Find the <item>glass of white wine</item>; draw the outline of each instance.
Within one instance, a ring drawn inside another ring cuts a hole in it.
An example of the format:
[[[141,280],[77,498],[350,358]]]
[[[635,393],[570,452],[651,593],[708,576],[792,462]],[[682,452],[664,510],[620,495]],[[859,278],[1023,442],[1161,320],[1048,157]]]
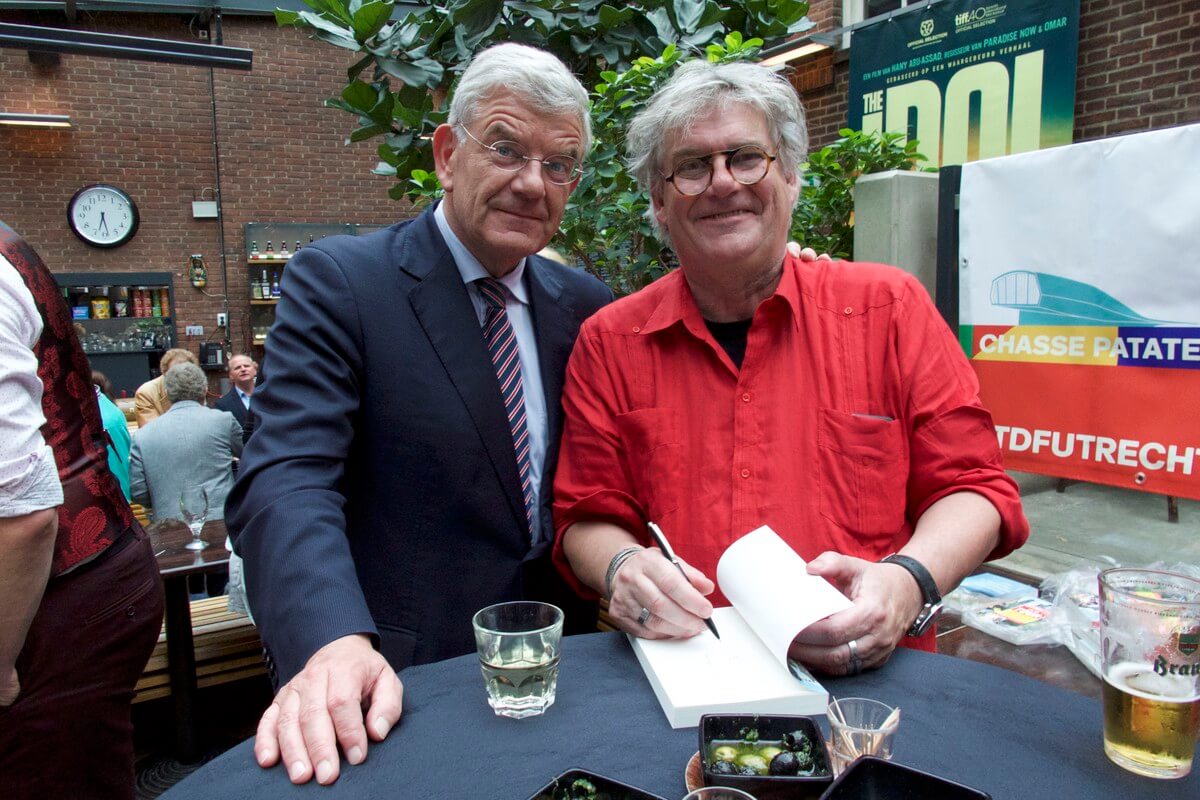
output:
[[[555,700],[564,614],[562,610],[553,605],[537,602],[508,602],[487,607],[476,613],[473,619],[474,632],[489,703],[498,716],[521,718],[542,714]]]
[[[191,550],[203,550],[207,545],[201,540],[201,532],[208,515],[209,507],[209,499],[204,485],[191,485],[184,488],[181,494],[179,502],[181,513],[192,534],[192,540],[185,547]]]

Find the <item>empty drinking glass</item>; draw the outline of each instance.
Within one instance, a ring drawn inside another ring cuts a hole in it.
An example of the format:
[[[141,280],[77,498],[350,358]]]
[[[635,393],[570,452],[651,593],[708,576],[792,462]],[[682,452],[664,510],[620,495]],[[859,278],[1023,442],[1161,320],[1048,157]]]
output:
[[[192,550],[202,550],[207,546],[201,539],[201,532],[209,511],[209,502],[207,492],[203,485],[185,487],[180,496],[180,511],[191,532],[193,538],[185,547]]]

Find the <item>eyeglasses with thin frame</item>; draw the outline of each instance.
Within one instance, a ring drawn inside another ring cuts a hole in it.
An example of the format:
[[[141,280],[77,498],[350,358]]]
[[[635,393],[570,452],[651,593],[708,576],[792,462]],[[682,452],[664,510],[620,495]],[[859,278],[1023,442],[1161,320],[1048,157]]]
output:
[[[463,125],[458,125],[472,140],[490,152],[490,161],[498,168],[505,171],[514,172],[521,171],[529,161],[539,162],[542,166],[542,173],[546,180],[557,185],[569,185],[582,171],[579,161],[571,156],[561,155],[540,158],[528,155],[523,147],[517,143],[509,141],[497,141],[491,144],[486,144],[475,136]]]
[[[753,185],[764,179],[777,156],[768,153],[762,148],[755,145],[747,145],[735,149],[718,151],[706,155],[686,158],[676,163],[673,172],[662,179],[667,182],[671,182],[679,193],[686,196],[695,196],[703,193],[711,184],[714,172],[716,155],[724,156],[724,163],[734,180],[743,185]]]

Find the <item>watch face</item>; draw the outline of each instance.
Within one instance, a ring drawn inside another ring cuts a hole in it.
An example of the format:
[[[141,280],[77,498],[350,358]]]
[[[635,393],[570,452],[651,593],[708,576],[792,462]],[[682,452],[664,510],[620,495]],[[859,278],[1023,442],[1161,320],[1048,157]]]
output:
[[[113,186],[98,184],[85,187],[75,194],[68,205],[68,222],[74,233],[87,243],[97,247],[116,247],[130,240],[138,229],[139,220],[137,208],[130,196]]]

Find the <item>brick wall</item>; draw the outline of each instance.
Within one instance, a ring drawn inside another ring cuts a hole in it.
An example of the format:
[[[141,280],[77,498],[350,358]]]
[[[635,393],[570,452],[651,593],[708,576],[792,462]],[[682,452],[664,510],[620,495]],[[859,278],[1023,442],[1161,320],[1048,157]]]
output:
[[[354,121],[343,112],[323,107],[322,101],[341,92],[350,56],[264,17],[225,17],[223,44],[254,50],[253,71],[212,70],[201,68],[63,54],[57,67],[34,66],[23,50],[0,49],[0,110],[69,114],[73,127],[67,130],[0,128],[0,218],[28,239],[54,271],[168,271],[174,274],[177,332],[180,344],[197,352],[201,340],[220,340],[215,316],[225,308],[221,294],[228,294],[233,350],[248,350],[249,292],[243,226],[245,222],[348,222],[385,225],[406,214],[406,208],[386,198],[390,180],[370,174],[376,159],[374,143],[342,144]],[[106,250],[92,248],[73,236],[66,224],[66,205],[78,188],[95,181],[115,184],[130,194],[138,205],[141,220],[138,234],[125,246]],[[153,14],[83,14],[76,28],[168,39],[198,39],[194,17]],[[194,220],[190,203],[203,189],[216,187],[212,115],[213,96],[216,103],[228,282],[223,281],[217,220]],[[186,271],[191,253],[203,253],[208,270],[207,295],[189,285]],[[3,21],[64,26],[61,14],[0,13]],[[204,325],[204,337],[184,337],[185,325]]]
[[[324,108],[321,101],[340,92],[351,56],[289,28],[278,28],[270,17],[225,17],[223,43],[254,50],[253,71],[214,70],[207,69],[65,55],[55,68],[33,65],[23,50],[0,49],[0,110],[70,114],[74,127],[69,130],[25,130],[0,127],[0,217],[30,240],[55,271],[171,271],[175,276],[178,333],[182,344],[196,350],[200,339],[182,336],[186,324],[203,325],[210,339],[228,293],[233,349],[248,349],[249,294],[242,225],[247,222],[352,222],[383,225],[410,212],[385,196],[391,180],[371,175],[375,143],[343,144],[354,122],[343,112]],[[1082,0],[1075,138],[1079,140],[1200,121],[1200,3],[1196,0]],[[142,214],[139,234],[124,247],[104,251],[83,245],[66,227],[66,203],[81,186],[95,182],[115,183],[133,196]],[[794,79],[803,92],[814,149],[831,142],[845,123],[848,71],[845,55],[825,54],[799,64]],[[199,40],[196,18],[180,15],[84,14],[75,27],[163,38]],[[223,279],[217,221],[192,219],[191,200],[216,182],[212,133],[212,100],[216,101],[228,282]],[[809,14],[822,31],[841,25],[841,0],[814,0]],[[190,253],[203,253],[209,269],[208,295],[189,286],[185,273]],[[2,20],[64,26],[60,13],[3,12]]]
[[[1082,0],[1076,103],[1075,140],[1080,141],[1200,121],[1200,3],[1195,0]]]
[[[1200,0],[1081,0],[1074,139],[1079,141],[1200,122]],[[825,88],[801,92],[809,115],[812,148],[820,148],[837,138],[837,129],[845,125],[849,62],[843,58],[833,64],[833,83]],[[817,30],[831,30],[840,26],[842,0],[812,0],[809,17],[818,23]],[[800,63],[798,72],[812,69],[817,57]]]

